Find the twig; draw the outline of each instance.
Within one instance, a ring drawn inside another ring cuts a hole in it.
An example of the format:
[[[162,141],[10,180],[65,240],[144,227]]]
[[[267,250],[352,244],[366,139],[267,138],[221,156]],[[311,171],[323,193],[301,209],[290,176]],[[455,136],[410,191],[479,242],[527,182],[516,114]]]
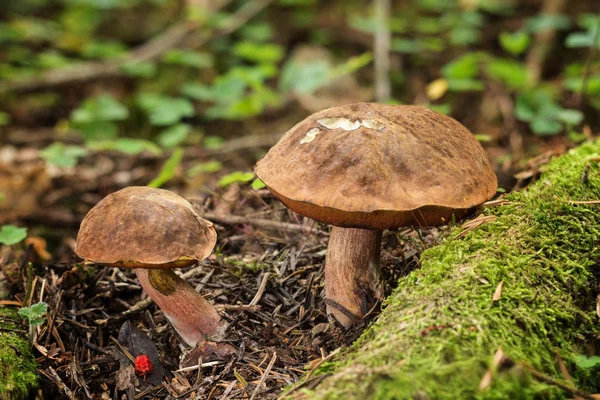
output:
[[[568,204],[581,205],[589,205],[600,204],[600,200],[579,201],[576,201],[570,200],[572,201],[567,201]]]
[[[179,369],[172,372],[185,372],[199,370],[197,369],[208,367],[219,365],[224,363],[221,361],[211,361],[213,362],[209,362],[196,365]]]
[[[59,388],[64,392],[66,396],[70,399],[74,398],[73,393],[66,385],[62,380],[54,368],[50,367],[48,367],[48,371],[49,371],[53,379]]]
[[[265,291],[268,280],[271,274],[267,272],[263,275],[263,276],[262,280],[258,289],[257,292],[254,297],[248,305],[250,306],[254,306],[258,304],[258,303],[262,297]]]
[[[322,234],[326,233],[318,229],[296,224],[264,219],[257,219],[245,217],[229,215],[218,215],[209,213],[207,214],[203,214],[203,217],[218,224],[225,225],[231,225],[246,224],[266,229],[278,229],[286,231],[291,231],[305,233]]]
[[[260,380],[255,389],[251,397],[250,396],[250,400],[254,400],[258,394],[262,385],[263,385],[267,378],[277,358],[277,354],[273,351],[273,356],[267,367],[262,375]]]
[[[586,399],[592,400],[595,398],[590,394],[582,391],[570,385],[557,380],[536,370],[525,362],[520,362],[519,365],[526,371],[531,374],[534,378],[538,380],[560,388],[576,396]]]
[[[132,307],[119,314],[115,316],[104,319],[95,320],[94,322],[98,325],[102,326],[106,325],[108,321],[120,321],[126,319],[131,315],[145,310],[152,304],[152,299],[148,297],[148,298],[142,300],[133,305]]]
[[[315,365],[313,365],[311,369],[307,374],[304,380],[308,381],[312,375],[320,365],[329,360],[341,351],[341,348],[338,347],[327,356],[318,361]]]
[[[390,5],[390,0],[374,0],[375,12],[375,18],[377,22],[374,40],[374,49],[375,57],[374,61],[375,67],[375,80],[376,98],[378,102],[385,102],[389,100],[391,92],[389,73],[390,67],[390,41],[389,18],[391,6]]]

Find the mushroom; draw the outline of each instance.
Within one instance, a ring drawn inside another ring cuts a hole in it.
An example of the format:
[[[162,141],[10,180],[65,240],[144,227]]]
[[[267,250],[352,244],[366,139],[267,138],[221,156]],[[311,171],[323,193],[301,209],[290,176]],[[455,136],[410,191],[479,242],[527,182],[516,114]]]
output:
[[[256,174],[277,198],[293,211],[310,218],[332,225],[325,263],[326,312],[346,328],[361,320],[375,302],[383,296],[380,266],[380,245],[383,230],[407,226],[440,226],[466,215],[496,192],[497,180],[483,148],[468,130],[454,119],[420,106],[400,106],[371,103],[359,103],[322,110],[308,117],[289,130],[255,167]]]
[[[192,286],[174,273],[173,269],[192,265],[208,257],[216,243],[216,233],[211,222],[200,217],[186,200],[171,191],[146,187],[128,187],[108,195],[92,208],[83,220],[77,238],[75,252],[82,258],[96,264],[122,268],[133,268],[142,287],[160,308],[184,341],[190,346],[207,339],[219,340],[225,331],[226,325],[214,307],[194,290]]]

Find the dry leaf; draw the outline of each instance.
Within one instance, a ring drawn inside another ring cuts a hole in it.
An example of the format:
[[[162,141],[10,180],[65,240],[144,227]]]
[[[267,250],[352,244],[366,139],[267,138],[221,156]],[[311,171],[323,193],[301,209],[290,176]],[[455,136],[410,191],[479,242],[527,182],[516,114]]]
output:
[[[494,302],[498,301],[501,297],[503,288],[503,284],[504,282],[502,279],[497,286],[493,296],[493,300]]]

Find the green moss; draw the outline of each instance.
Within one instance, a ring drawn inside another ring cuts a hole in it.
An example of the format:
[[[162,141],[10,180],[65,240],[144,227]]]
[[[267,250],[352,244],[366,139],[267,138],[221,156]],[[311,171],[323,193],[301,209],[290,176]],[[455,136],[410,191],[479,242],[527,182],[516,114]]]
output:
[[[323,366],[318,373],[329,374],[316,389],[292,392],[316,399],[394,399],[417,398],[446,399],[481,399],[564,398],[572,397],[556,387],[534,380],[519,367],[497,373],[488,389],[483,392],[477,388],[499,346],[515,362],[525,361],[538,370],[558,380],[564,381],[558,369],[555,348],[561,356],[579,388],[594,393],[600,392],[600,368],[581,369],[573,361],[578,354],[590,354],[600,343],[600,325],[595,310],[595,294],[600,256],[600,204],[574,204],[569,201],[600,200],[600,167],[592,156],[600,152],[600,142],[586,144],[549,164],[540,180],[525,190],[508,195],[509,204],[484,209],[483,214],[497,217],[460,239],[454,238],[463,228],[455,227],[442,245],[427,250],[422,256],[422,268],[400,280],[399,286],[387,300],[381,316],[359,339],[355,344],[335,361]],[[491,300],[500,281],[504,286],[498,302]],[[582,172],[590,165],[588,179],[582,181]]]
[[[21,319],[18,315],[15,307],[6,307],[0,306],[0,399],[9,398],[9,394],[14,399],[24,398],[32,387],[36,386],[36,365],[27,335],[23,333],[20,323]]]

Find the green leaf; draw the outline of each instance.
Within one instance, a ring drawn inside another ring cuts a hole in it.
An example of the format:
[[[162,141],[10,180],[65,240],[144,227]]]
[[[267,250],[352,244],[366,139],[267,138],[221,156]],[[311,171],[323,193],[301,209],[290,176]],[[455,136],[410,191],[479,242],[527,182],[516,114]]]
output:
[[[75,109],[71,115],[71,118],[74,123],[86,123],[98,121],[120,121],[128,118],[129,112],[127,108],[109,95],[101,95],[97,97],[87,99],[79,108]]]
[[[432,110],[445,115],[450,115],[451,113],[451,105],[447,103],[442,103],[444,104],[429,104],[426,106]]]
[[[351,57],[344,63],[339,65],[334,68],[331,74],[331,78],[335,78],[355,72],[364,67],[372,62],[373,56],[371,52],[367,52],[357,56]]]
[[[530,127],[533,133],[537,135],[555,135],[560,133],[563,129],[562,125],[558,121],[543,117],[544,116],[536,116],[530,124]]]
[[[585,90],[586,95],[596,96],[600,95],[600,74],[587,77],[586,81]],[[566,79],[564,83],[564,87],[568,90],[574,92],[580,93],[583,89],[583,85],[584,79],[580,75],[575,77]]]
[[[593,368],[599,365],[600,365],[600,357],[598,356],[594,356],[588,357],[584,355],[579,355],[575,357],[574,361],[576,365],[580,368],[584,369],[588,369]]]
[[[34,304],[30,307],[33,314],[42,315],[45,313],[46,313],[48,307],[47,303],[43,302],[39,302],[39,303]]]
[[[0,193],[0,203],[2,200],[3,202],[5,198],[5,194],[1,192]]]
[[[60,142],[56,142],[40,151],[40,156],[48,163],[60,167],[72,167],[77,165],[78,159],[88,154],[88,150],[80,146],[68,145]]]
[[[165,63],[186,66],[196,68],[202,68],[209,67],[213,64],[212,56],[206,53],[202,53],[190,50],[174,49],[167,51],[161,60]]]
[[[143,93],[137,96],[137,103],[146,113],[149,117],[151,124],[157,126],[167,126],[179,123],[182,118],[195,116],[195,109],[192,103],[187,99],[179,97],[175,97],[163,96],[150,93]]]
[[[535,118],[536,112],[533,107],[532,103],[528,96],[522,94],[518,96],[516,101],[515,108],[515,114],[517,118],[522,121],[531,121]]]
[[[479,64],[481,57],[479,53],[468,53],[445,65],[442,69],[442,76],[449,80],[454,79],[471,79],[476,77],[479,73]]]
[[[166,129],[159,134],[158,139],[158,143],[163,147],[168,148],[172,148],[177,146],[184,142],[188,136],[190,129],[190,125],[180,123]]]
[[[527,70],[525,65],[516,61],[505,59],[493,59],[485,65],[486,71],[491,78],[504,84],[514,90],[523,89],[527,84]]]
[[[393,38],[390,47],[391,51],[396,52],[407,54],[412,54],[417,53],[423,50],[423,47],[420,41],[411,39],[401,38]]]
[[[78,129],[82,137],[86,144],[91,141],[98,140],[105,140],[115,138],[118,136],[118,127],[115,123],[107,121],[93,121],[86,123],[77,123],[73,126]]]
[[[482,91],[485,87],[484,82],[479,80],[473,79],[466,78],[462,79],[448,79],[448,90],[457,92],[472,91]]]
[[[46,314],[48,307],[47,303],[43,302],[38,303],[34,304],[29,307],[24,307],[18,310],[18,314],[22,317],[28,320],[30,325],[33,326],[41,325],[45,321],[44,316]]]
[[[558,112],[557,116],[558,120],[559,120],[567,125],[571,126],[578,125],[582,122],[584,117],[583,113],[579,110],[571,109],[563,109]]]
[[[101,140],[88,142],[87,147],[93,150],[99,151],[104,150],[115,150],[130,155],[135,155],[143,152],[144,151],[148,151],[156,155],[160,155],[162,152],[160,148],[155,144],[146,140],[135,138],[120,138],[113,140]]]
[[[180,165],[183,157],[184,151],[180,148],[176,148],[173,152],[169,159],[167,159],[160,172],[159,175],[148,184],[149,187],[158,188],[163,185],[174,177],[177,169]]]
[[[553,30],[563,30],[567,29],[571,26],[571,22],[568,16],[563,14],[558,14],[554,15],[548,14],[538,14],[540,15],[530,18],[526,25],[527,30],[533,33],[543,32]]]
[[[233,183],[238,182],[249,182],[254,178],[254,174],[251,172],[245,172],[238,171],[231,173],[222,177],[217,184],[221,187],[225,187]]]
[[[201,83],[194,82],[190,82],[183,85],[181,89],[182,94],[196,100],[203,101],[211,101],[215,99],[215,94],[211,88]]]
[[[263,181],[258,178],[257,178],[252,182],[251,187],[256,190],[261,189],[266,187],[266,186]]]
[[[281,60],[284,55],[284,51],[282,47],[275,44],[263,43],[259,43],[247,41],[240,41],[235,44],[233,50],[236,55],[247,60],[259,63],[275,63]]]
[[[565,46],[569,48],[588,48],[594,46],[594,38],[595,34],[591,31],[586,32],[576,32],[569,34],[565,40]],[[597,45],[600,44],[598,41]]]
[[[119,42],[115,41],[91,41],[85,43],[81,51],[81,55],[86,58],[93,59],[108,59],[115,58],[123,54],[126,50],[126,46]]]
[[[254,23],[249,23],[243,26],[239,31],[241,36],[250,41],[257,42],[265,42],[273,38],[273,29],[269,23],[263,22],[256,22]]]
[[[216,160],[212,160],[207,162],[198,164],[191,168],[187,172],[188,176],[193,177],[199,174],[204,173],[211,173],[218,172],[222,167],[222,163]]]
[[[11,117],[8,113],[2,112],[0,112],[0,126],[4,126],[8,125],[11,121]]]
[[[500,43],[503,49],[512,55],[517,56],[521,54],[527,50],[530,44],[531,38],[526,32],[522,31],[518,31],[513,33],[507,32],[502,32],[499,37]]]
[[[157,73],[158,69],[155,63],[148,61],[143,62],[138,62],[125,64],[121,68],[125,74],[132,77],[148,79],[154,77]]]
[[[324,60],[316,60],[304,63],[299,63],[291,59],[291,60],[285,63],[282,69],[279,81],[279,88],[284,91],[290,91],[298,93],[311,93],[323,86],[330,80],[331,72],[330,64]]]
[[[7,245],[13,245],[18,243],[25,239],[27,235],[27,229],[18,227],[13,225],[3,225],[0,231],[0,243]]]

